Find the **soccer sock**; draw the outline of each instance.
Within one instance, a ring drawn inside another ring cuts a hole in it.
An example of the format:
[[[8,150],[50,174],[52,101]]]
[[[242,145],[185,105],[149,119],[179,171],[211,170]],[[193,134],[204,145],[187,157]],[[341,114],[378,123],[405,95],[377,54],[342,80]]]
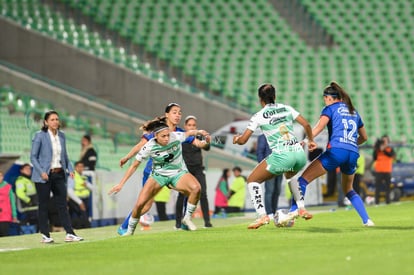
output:
[[[346,195],[346,196],[350,201],[360,216],[364,224],[368,221],[369,217],[367,213],[363,202],[360,196],[353,190],[350,190]]]
[[[192,204],[188,202],[187,201],[187,205],[185,214],[184,219],[191,219],[192,215],[194,212],[196,208],[196,205]]]
[[[248,189],[252,203],[258,215],[261,216],[266,215],[266,212],[263,200],[263,193],[262,189],[261,184],[260,184],[256,182],[251,182],[247,184]]]
[[[185,214],[186,212],[186,210],[188,202],[188,198],[189,197],[185,196],[183,202],[183,210],[182,210]]]
[[[297,191],[298,189],[298,185],[295,187],[293,186],[295,183],[292,183],[292,178],[286,181],[287,185],[288,184],[291,195],[292,195],[290,201],[291,199],[291,206],[289,210],[289,212],[292,212],[299,208],[298,207],[295,199],[294,190],[296,188]],[[296,180],[296,184],[297,184],[297,182]]]
[[[130,216],[131,218],[132,210],[124,220],[122,224],[121,223],[121,228],[123,229],[127,229],[128,227]]]
[[[309,184],[303,177],[299,177],[298,181],[299,185],[298,191],[299,189],[300,198],[297,202],[299,208],[304,208],[305,206],[304,198],[306,191],[308,183]]]
[[[139,218],[135,218],[131,217],[130,216],[128,224],[128,228],[127,232],[132,233],[134,232],[136,227],[139,220]]]
[[[291,207],[289,211],[290,212],[294,211],[299,208],[303,208],[305,207],[304,198],[305,195],[308,182],[302,177],[298,177],[296,176],[290,179],[289,186],[293,196],[292,195]]]

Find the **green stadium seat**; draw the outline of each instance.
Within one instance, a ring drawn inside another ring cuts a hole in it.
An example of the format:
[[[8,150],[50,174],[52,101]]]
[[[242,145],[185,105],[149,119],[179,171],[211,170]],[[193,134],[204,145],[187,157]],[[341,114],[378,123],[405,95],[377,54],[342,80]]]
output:
[[[341,1],[305,0],[299,1],[311,15],[333,38],[336,44],[333,48],[321,47],[315,49],[305,44],[267,0],[244,1],[218,1],[202,0],[194,2],[175,0],[168,3],[149,0],[132,1],[126,0],[115,1],[109,0],[60,0],[65,4],[77,9],[96,22],[145,49],[170,65],[184,70],[194,82],[216,91],[221,90],[224,97],[233,99],[242,106],[246,106],[248,96],[254,95],[257,85],[262,81],[277,83],[277,88],[284,92],[282,99],[312,115],[312,106],[303,105],[295,95],[297,91],[318,92],[332,80],[340,81],[349,92],[362,94],[358,99],[364,103],[364,112],[375,115],[378,109],[370,104],[373,90],[378,94],[414,88],[412,77],[414,73],[414,39],[410,32],[414,27],[411,1],[382,1],[374,2],[347,0]],[[144,66],[137,57],[132,57],[112,44],[107,45],[105,39],[89,31],[87,27],[78,26],[38,1],[0,1],[2,14],[34,29],[110,60],[133,70],[175,85],[166,75],[156,71],[150,66]],[[392,101],[399,109],[412,110],[408,105],[413,103],[410,97],[405,101]],[[233,96],[244,90],[245,97]]]

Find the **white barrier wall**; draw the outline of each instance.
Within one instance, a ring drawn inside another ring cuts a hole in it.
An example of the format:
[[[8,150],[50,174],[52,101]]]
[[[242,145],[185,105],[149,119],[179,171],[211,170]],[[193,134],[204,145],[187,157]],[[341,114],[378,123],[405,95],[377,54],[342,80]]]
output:
[[[107,193],[111,187],[119,182],[123,176],[123,172],[97,171],[93,178],[94,183],[96,187],[93,191],[93,220],[113,218],[123,218],[127,215],[134,205],[139,192],[142,188],[142,172],[138,171],[133,175],[118,194],[109,196]],[[317,205],[322,203],[322,192],[321,183],[325,180],[323,178],[314,182],[308,186],[305,201],[307,205]],[[206,172],[207,186],[207,190],[210,210],[214,210],[215,187],[222,173],[220,170],[210,170]],[[167,204],[167,214],[175,214],[175,203],[177,192],[172,190],[170,200]],[[285,196],[284,189],[285,181],[283,181],[282,193],[279,199],[279,208],[289,208],[289,203]],[[253,208],[248,194],[246,191],[246,210],[252,210]],[[150,211],[153,215],[157,215],[155,204]],[[250,171],[243,171],[243,175],[247,176]],[[229,179],[230,185],[234,178]]]

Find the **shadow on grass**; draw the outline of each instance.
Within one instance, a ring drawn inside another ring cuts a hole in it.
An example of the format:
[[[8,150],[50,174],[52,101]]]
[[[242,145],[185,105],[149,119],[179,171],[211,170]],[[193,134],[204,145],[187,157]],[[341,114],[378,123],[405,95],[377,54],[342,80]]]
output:
[[[381,226],[375,225],[377,226],[371,228],[369,229],[376,230],[410,230],[410,231],[414,230],[414,226]]]
[[[302,231],[304,231],[314,233],[330,233],[335,234],[347,231],[354,231],[352,232],[367,230],[368,228],[361,226],[361,228],[351,228],[347,229],[322,227],[312,227],[300,229]],[[399,230],[407,230],[411,231],[414,230],[414,226],[377,226],[373,227],[370,227],[369,230]]]
[[[309,227],[307,228],[303,228],[302,230],[304,231],[318,233],[332,233],[336,234],[344,231],[343,229],[337,228],[319,227]]]

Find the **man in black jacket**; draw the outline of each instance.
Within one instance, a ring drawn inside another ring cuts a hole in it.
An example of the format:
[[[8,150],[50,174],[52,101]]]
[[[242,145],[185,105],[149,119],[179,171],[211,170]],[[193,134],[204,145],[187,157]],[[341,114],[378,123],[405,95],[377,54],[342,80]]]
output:
[[[188,143],[182,143],[182,153],[184,160],[189,172],[198,180],[201,186],[201,192],[200,203],[204,221],[204,227],[212,227],[210,220],[208,199],[207,194],[206,178],[204,173],[203,158],[201,149],[192,145]],[[181,221],[183,212],[183,208],[185,196],[183,194],[179,193],[176,204],[176,229],[181,228]],[[191,130],[197,130],[197,118],[194,116],[187,116],[185,119],[185,123],[184,127],[186,131]],[[207,151],[210,149],[210,143],[205,143],[207,144],[202,148]],[[203,138],[198,136],[195,138]]]

